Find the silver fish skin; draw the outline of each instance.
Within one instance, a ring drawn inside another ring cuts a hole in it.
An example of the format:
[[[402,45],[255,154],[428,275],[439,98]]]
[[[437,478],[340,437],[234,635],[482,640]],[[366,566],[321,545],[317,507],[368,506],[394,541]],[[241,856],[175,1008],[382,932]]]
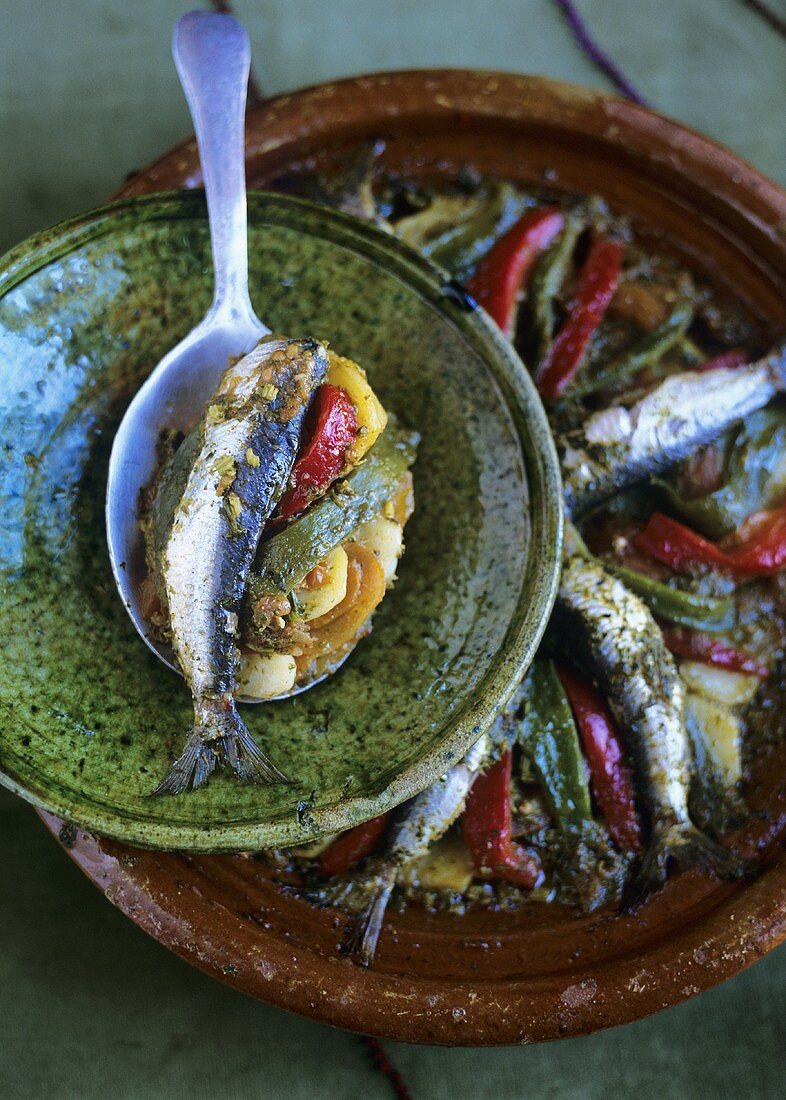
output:
[[[786,388],[786,344],[781,344],[765,357],[750,365],[735,369],[722,368],[704,373],[686,372],[666,378],[630,408],[620,404],[612,405],[589,416],[582,426],[557,436],[556,442],[562,468],[566,512],[575,518],[619,491],[678,462],[752,412],[761,408]]]
[[[583,553],[578,540],[569,531],[559,592],[549,629],[552,644],[591,676],[604,694],[630,748],[637,777],[644,790],[650,817],[651,838],[638,875],[638,894],[646,894],[664,883],[670,857],[680,866],[698,865],[723,877],[738,877],[746,872],[746,866],[699,831],[690,819],[688,805],[691,753],[684,717],[684,693],[677,667],[647,606],[598,563]]]
[[[423,855],[448,829],[463,811],[469,791],[477,775],[511,743],[510,724],[501,716],[488,732],[479,739],[462,760],[431,786],[404,804],[397,812],[387,835],[384,851],[344,885],[338,897],[340,901],[360,899],[363,907],[350,926],[346,941],[349,951],[360,964],[367,967],[372,965],[388,902],[402,870]]]
[[[161,566],[175,655],[193,696],[195,719],[183,752],[155,793],[177,793],[204,785],[218,762],[228,764],[241,780],[253,782],[287,781],[254,742],[237,712],[234,699],[236,648],[240,605],[263,528],[285,488],[298,450],[304,416],[314,391],[327,372],[327,352],[317,341],[268,337],[225,371],[200,429],[201,434],[163,551]]]

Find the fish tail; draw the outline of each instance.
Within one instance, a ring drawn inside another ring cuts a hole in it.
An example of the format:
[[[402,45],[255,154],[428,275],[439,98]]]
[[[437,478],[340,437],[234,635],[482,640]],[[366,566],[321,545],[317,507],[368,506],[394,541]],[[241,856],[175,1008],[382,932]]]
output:
[[[205,704],[197,713],[197,720],[189,733],[183,753],[174,762],[167,776],[155,790],[154,795],[182,793],[188,789],[196,790],[205,785],[218,763],[228,765],[241,781],[251,783],[291,783],[258,747],[233,705],[228,708],[222,703],[218,705]]]
[[[219,756],[224,763],[231,767],[241,781],[252,783],[278,783],[289,784],[293,782],[279,770],[259,747],[234,708],[231,712],[227,712],[231,717],[228,727],[218,740],[217,749]]]
[[[634,884],[635,900],[640,900],[665,884],[670,860],[683,870],[698,867],[704,872],[721,879],[736,880],[750,875],[753,869],[751,864],[713,841],[689,822],[681,822],[657,831],[650,846],[643,859]]]
[[[367,968],[372,966],[386,911],[394,885],[394,878],[379,881],[369,900],[348,925],[342,941],[342,951],[349,955],[360,965]]]
[[[205,740],[203,727],[195,726],[189,735],[183,752],[174,762],[167,776],[153,791],[154,796],[166,794],[181,794],[188,788],[195,789],[202,787],[215,769],[217,761],[217,755],[210,743]]]
[[[280,888],[320,907],[341,907],[348,911],[349,915],[338,951],[364,967],[372,966],[387,907],[396,881],[395,866],[382,860],[377,860],[360,872],[343,876],[328,883],[321,883],[304,888],[301,884],[278,883]]]

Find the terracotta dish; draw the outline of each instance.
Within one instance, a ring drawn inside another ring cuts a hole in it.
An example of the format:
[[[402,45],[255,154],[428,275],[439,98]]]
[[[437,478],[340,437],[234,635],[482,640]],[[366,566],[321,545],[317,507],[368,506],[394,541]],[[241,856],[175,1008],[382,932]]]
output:
[[[533,904],[516,913],[473,912],[466,916],[428,915],[414,907],[388,916],[374,971],[363,971],[336,954],[342,917],[281,894],[260,862],[242,857],[198,857],[139,852],[77,833],[60,833],[72,857],[116,905],[161,942],[213,975],[257,997],[339,1026],[424,1043],[503,1044],[574,1036],[636,1019],[695,995],[752,963],[786,937],[786,858],[781,841],[786,827],[786,748],[768,758],[766,772],[752,778],[747,797],[754,810],[768,808],[767,821],[754,813],[734,848],[761,863],[756,880],[740,885],[717,884],[694,873],[672,877],[667,888],[634,915],[577,917],[568,910]],[[251,113],[248,124],[248,182],[261,187],[292,166],[334,159],[365,138],[386,138],[385,163],[415,177],[440,176],[469,161],[483,173],[600,193],[619,208],[649,224],[685,261],[734,291],[757,316],[777,329],[786,323],[786,194],[726,150],[656,114],[606,95],[536,78],[487,73],[449,71],[390,74],[360,78],[279,98]],[[195,148],[187,142],[132,180],[125,194],[199,184]]]

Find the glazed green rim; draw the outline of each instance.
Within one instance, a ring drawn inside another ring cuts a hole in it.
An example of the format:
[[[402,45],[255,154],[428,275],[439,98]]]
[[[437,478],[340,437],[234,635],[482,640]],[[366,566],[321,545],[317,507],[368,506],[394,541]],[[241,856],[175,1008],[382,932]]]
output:
[[[451,765],[461,759],[502,710],[525,674],[545,631],[558,589],[563,531],[562,485],[558,458],[546,414],[529,372],[497,326],[444,272],[397,239],[346,214],[297,198],[262,192],[248,192],[248,217],[261,213],[275,225],[311,233],[337,245],[350,248],[393,274],[457,328],[468,346],[487,364],[513,421],[527,477],[530,536],[522,594],[509,627],[505,648],[492,672],[485,677],[483,692],[464,702],[449,734],[425,756],[400,771],[374,794],[347,798],[311,811],[310,829],[293,823],[290,817],[255,826],[236,822],[171,824],[164,819],[129,820],[125,813],[113,814],[89,796],[68,796],[56,781],[45,791],[19,781],[0,767],[0,783],[31,803],[91,831],[141,847],[196,852],[224,852],[293,845],[321,835],[342,831],[399,805],[440,778]],[[0,258],[0,300],[28,277],[79,247],[128,225],[135,225],[141,214],[147,222],[204,217],[205,206],[202,192],[172,191],[124,199],[90,210],[33,235]]]

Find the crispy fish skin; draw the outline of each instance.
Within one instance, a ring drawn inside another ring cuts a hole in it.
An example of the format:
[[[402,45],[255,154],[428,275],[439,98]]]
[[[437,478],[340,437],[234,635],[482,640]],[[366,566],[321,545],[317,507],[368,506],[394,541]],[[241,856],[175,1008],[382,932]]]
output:
[[[676,664],[665,646],[656,623],[646,605],[598,563],[584,555],[579,540],[568,534],[560,588],[550,626],[551,642],[597,681],[630,745],[636,770],[645,791],[652,835],[637,878],[636,891],[641,897],[664,883],[670,857],[682,867],[697,865],[722,877],[737,878],[747,872],[744,863],[700,832],[690,819],[687,803],[690,774],[690,746],[684,719],[684,693]]]
[[[781,344],[767,356],[748,366],[735,369],[722,368],[705,373],[687,372],[668,377],[630,408],[617,404],[590,415],[582,426],[557,436],[556,441],[563,474],[566,511],[576,517],[621,490],[676,463],[752,412],[761,408],[786,388],[786,344]]]
[[[194,699],[195,721],[181,755],[155,793],[177,793],[204,785],[218,762],[227,763],[241,780],[252,782],[287,781],[255,743],[238,714],[234,702],[236,646],[241,601],[263,527],[284,490],[297,453],[304,416],[314,390],[324,378],[328,363],[326,349],[315,341],[269,337],[225,371],[196,439],[189,437],[190,470],[179,472],[184,487],[175,506],[165,487],[160,493],[161,507],[175,511],[161,554],[161,572],[171,626],[172,648]],[[154,530],[165,526],[153,516]]]
[[[345,948],[360,965],[367,967],[372,965],[387,906],[401,871],[421,856],[442,836],[463,811],[469,791],[476,776],[510,743],[511,735],[508,721],[499,717],[490,731],[479,739],[463,759],[432,785],[399,808],[387,835],[384,851],[369,862],[363,870],[340,883],[330,899],[330,903],[360,907],[349,926],[344,941]]]

